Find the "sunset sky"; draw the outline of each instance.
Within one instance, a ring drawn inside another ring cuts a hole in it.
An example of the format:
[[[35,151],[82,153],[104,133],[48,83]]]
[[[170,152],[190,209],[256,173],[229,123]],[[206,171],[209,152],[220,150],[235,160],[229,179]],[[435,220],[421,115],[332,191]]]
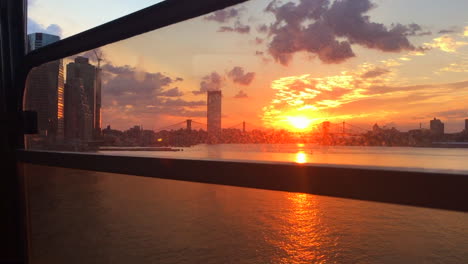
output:
[[[285,1],[253,0],[243,4],[164,28],[100,48],[104,56],[103,69],[103,126],[110,124],[113,128],[122,129],[141,124],[147,129],[157,129],[189,118],[206,124],[206,91],[221,89],[223,93],[223,127],[230,127],[244,120],[259,127],[298,129],[310,129],[314,124],[326,121],[348,123],[367,128],[376,123],[405,131],[422,125],[427,128],[430,119],[436,117],[445,122],[447,132],[461,131],[468,113],[468,1],[464,0],[310,0]],[[29,0],[28,31],[57,34],[64,38],[158,2],[139,0],[131,1],[121,0],[82,1]]]

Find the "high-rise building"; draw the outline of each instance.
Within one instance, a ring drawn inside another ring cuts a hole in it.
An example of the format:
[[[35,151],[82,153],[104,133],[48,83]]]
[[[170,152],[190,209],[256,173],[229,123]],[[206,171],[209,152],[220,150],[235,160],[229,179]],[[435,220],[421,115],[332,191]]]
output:
[[[38,118],[38,129],[39,135],[35,139],[47,139],[48,143],[63,141],[64,133],[64,77],[63,64],[62,60],[56,60],[34,68],[31,71],[28,76],[25,95],[25,109],[36,111]],[[57,36],[41,33],[28,34],[28,50],[31,51],[59,40],[60,38]]]
[[[434,118],[434,119],[430,121],[430,130],[433,135],[439,136],[443,136],[444,134],[444,124],[441,120]]]
[[[465,131],[468,132],[468,119],[465,119]]]
[[[95,95],[95,108],[94,127],[94,136],[95,138],[101,135],[101,109],[102,101],[101,97],[102,89],[102,69],[98,68],[96,68],[96,77],[95,90],[96,88]]]
[[[88,58],[77,56],[75,60],[67,65],[67,83],[65,91],[65,135],[68,140],[78,140],[87,141],[91,140],[95,131],[96,105],[96,68],[90,64]]]
[[[55,42],[60,40],[59,36],[43,33],[34,33],[28,35],[28,39],[27,48],[28,52],[37,49]]]
[[[207,94],[207,126],[208,134],[214,136],[219,135],[221,132],[221,107],[222,95],[221,91],[217,90],[218,91],[208,91]]]
[[[84,86],[81,78],[68,79],[65,88],[65,137],[68,143],[82,143],[90,141],[92,138],[93,126],[92,117],[92,113]]]
[[[85,136],[86,140],[91,140],[92,138],[88,138],[88,134],[95,135],[95,131],[100,125],[100,113],[95,112],[97,111],[96,102],[97,92],[96,68],[90,64],[88,58],[77,56],[75,60],[67,65],[67,83],[65,92],[66,96],[65,103],[65,107],[69,109],[66,110],[65,119],[74,117],[68,115],[77,115],[80,109],[85,109],[87,112],[82,115],[86,116],[90,115],[90,117],[84,117],[75,122],[71,122],[70,126],[66,125],[66,129],[73,129],[75,125],[81,125],[86,131],[78,135]],[[74,132],[66,131],[65,135],[73,135]],[[70,95],[80,96],[80,100],[74,98]],[[74,105],[66,106],[69,104],[82,104],[78,106]],[[100,110],[100,94],[99,96],[99,112]],[[81,121],[85,122],[89,122],[89,124],[80,123]],[[83,95],[81,95],[81,90],[83,90]],[[100,83],[99,85],[99,91],[100,89]]]

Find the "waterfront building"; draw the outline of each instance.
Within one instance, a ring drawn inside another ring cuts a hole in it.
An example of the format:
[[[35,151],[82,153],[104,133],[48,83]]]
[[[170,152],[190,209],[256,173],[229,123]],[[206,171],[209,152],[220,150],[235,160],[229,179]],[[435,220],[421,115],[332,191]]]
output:
[[[434,119],[430,121],[430,130],[433,135],[438,136],[443,136],[444,134],[444,124],[441,120],[434,118]]]
[[[91,140],[93,131],[92,126],[93,125],[92,118],[92,113],[88,98],[81,78],[68,79],[65,88],[65,138],[68,143],[85,143]]]
[[[95,97],[94,124],[94,128],[93,126],[94,132],[94,138],[100,137],[101,133],[101,117],[102,95],[101,97],[102,89],[102,68],[101,70],[99,66],[97,69],[96,67],[96,72],[95,93]]]
[[[207,125],[208,135],[213,136],[219,136],[221,132],[221,121],[222,103],[221,105],[222,97],[222,92],[218,90],[216,91],[208,91],[207,94]]]
[[[47,141],[47,143],[59,142],[63,141],[64,135],[64,72],[62,60],[56,60],[34,68],[30,71],[26,85],[25,98],[25,109],[37,112],[38,135],[34,136],[34,141]],[[36,49],[60,40],[59,36],[42,33],[28,34],[28,43],[27,47],[29,52]]]
[[[68,141],[90,141],[96,133],[96,122],[98,122],[100,127],[100,115],[96,114],[97,107],[96,106],[96,88],[97,84],[96,77],[96,67],[90,64],[88,58],[77,56],[75,60],[67,65],[67,83],[65,89],[65,136]]]
[[[96,67],[90,64],[88,58],[77,56],[75,60],[67,65],[67,84],[65,93],[69,95],[66,95],[65,106],[68,102],[83,105],[71,105],[66,112],[65,120],[69,116],[72,120],[74,117],[68,115],[78,114],[76,111],[80,109],[84,109],[87,111],[80,120],[88,123],[84,124],[80,124],[84,126],[85,131],[80,135],[84,136],[87,140],[91,140],[92,138],[88,138],[89,133],[94,136],[97,130],[100,129],[100,93],[97,101],[97,86],[99,86],[99,94],[100,92],[100,81],[96,77],[97,72]],[[68,129],[73,129],[75,125],[79,125],[74,121],[68,122],[73,125],[68,126]],[[72,98],[72,94],[81,97],[78,99]],[[66,134],[71,135],[77,132],[70,131]],[[98,102],[98,107],[95,106]]]

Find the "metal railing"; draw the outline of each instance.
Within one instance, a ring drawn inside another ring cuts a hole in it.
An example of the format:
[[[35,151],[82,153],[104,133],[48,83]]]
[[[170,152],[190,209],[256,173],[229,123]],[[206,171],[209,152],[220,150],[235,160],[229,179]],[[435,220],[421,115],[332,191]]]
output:
[[[468,185],[468,175],[452,173],[445,171],[424,172],[413,170],[355,166],[342,166],[263,162],[243,162],[212,160],[199,160],[120,156],[85,153],[34,151],[17,151],[18,160],[22,162],[51,166],[158,178],[194,182],[282,191],[295,192],[397,204],[461,211],[468,211],[468,193],[466,189]]]

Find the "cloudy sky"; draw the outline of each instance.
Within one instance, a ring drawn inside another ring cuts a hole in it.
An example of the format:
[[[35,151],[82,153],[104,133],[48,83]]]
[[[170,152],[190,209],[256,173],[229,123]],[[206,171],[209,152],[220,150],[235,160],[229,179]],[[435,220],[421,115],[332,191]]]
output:
[[[306,128],[323,121],[340,122],[344,121],[366,128],[375,123],[396,127],[402,130],[428,126],[429,120],[436,117],[445,122],[448,131],[460,131],[468,114],[468,20],[466,16],[468,1],[464,0],[271,0],[253,0],[248,2],[100,48],[103,58],[103,123],[122,130],[139,123],[150,129],[157,129],[189,118],[206,124],[206,90],[223,90],[223,127],[229,127],[244,121],[266,127],[296,129],[298,119]],[[122,0],[80,1],[32,0],[28,12],[28,31],[57,34],[64,38],[158,2],[144,0],[126,1]]]

